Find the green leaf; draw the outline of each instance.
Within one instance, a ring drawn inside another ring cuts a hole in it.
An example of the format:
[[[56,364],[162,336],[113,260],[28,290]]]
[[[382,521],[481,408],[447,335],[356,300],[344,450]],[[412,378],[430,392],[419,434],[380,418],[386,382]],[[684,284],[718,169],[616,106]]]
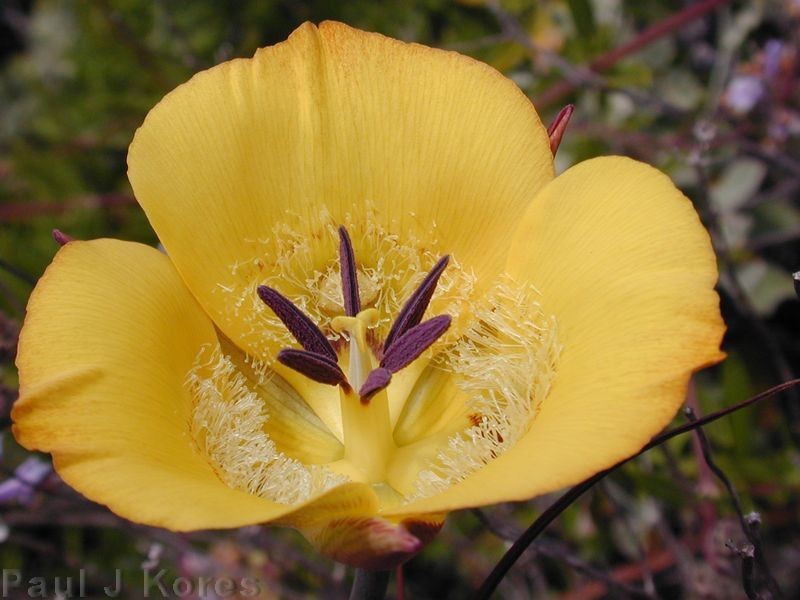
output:
[[[589,38],[594,35],[595,29],[594,15],[592,9],[591,3],[587,0],[567,0],[574,24],[578,35],[584,38]]]

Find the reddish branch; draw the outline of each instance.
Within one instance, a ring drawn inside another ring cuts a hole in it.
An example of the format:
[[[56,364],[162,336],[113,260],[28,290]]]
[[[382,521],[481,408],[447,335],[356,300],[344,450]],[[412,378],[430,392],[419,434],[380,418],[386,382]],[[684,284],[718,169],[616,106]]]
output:
[[[600,56],[589,63],[585,68],[590,74],[597,74],[606,71],[626,57],[642,49],[662,37],[672,34],[696,19],[700,18],[731,0],[703,0],[647,28],[630,41]],[[556,103],[576,88],[575,82],[566,79],[559,82],[544,92],[536,101],[537,108],[541,109]]]
[[[78,197],[59,202],[27,202],[0,204],[0,223],[16,222],[25,221],[31,218],[46,216],[59,216],[75,210],[86,209],[105,209],[121,207],[135,204],[134,198],[130,195],[118,193],[103,194]]]

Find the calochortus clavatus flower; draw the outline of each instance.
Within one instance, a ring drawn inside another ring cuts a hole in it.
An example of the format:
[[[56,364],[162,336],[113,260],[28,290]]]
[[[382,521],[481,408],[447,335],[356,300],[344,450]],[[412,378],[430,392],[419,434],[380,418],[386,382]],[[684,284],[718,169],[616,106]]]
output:
[[[26,447],[52,453],[56,471],[75,489],[130,520],[180,531],[268,523],[297,527],[320,550],[339,561],[368,568],[386,568],[412,556],[434,535],[450,510],[534,497],[575,483],[636,452],[669,422],[682,402],[691,372],[721,359],[715,256],[692,204],[656,169],[620,156],[588,160],[555,177],[548,136],[532,104],[512,82],[484,64],[454,53],[401,42],[336,23],[302,26],[285,42],[201,73],[169,94],[150,112],[129,149],[129,177],[135,194],[167,252],[118,240],[69,241],[61,248],[31,297],[19,347],[20,398],[13,410],[15,436]]]

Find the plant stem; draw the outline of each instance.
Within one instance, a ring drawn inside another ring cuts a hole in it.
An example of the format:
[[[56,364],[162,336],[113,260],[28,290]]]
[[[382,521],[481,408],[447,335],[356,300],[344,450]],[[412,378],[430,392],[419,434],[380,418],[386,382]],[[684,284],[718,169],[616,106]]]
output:
[[[390,571],[376,571],[364,569],[356,569],[352,589],[348,600],[384,600],[388,586]]]
[[[729,2],[729,0],[705,0],[689,5],[681,11],[647,28],[630,41],[600,56],[581,69],[588,75],[595,75],[609,69],[618,62],[664,36],[669,35],[679,30],[694,20],[702,17],[719,7]],[[536,106],[540,109],[558,102],[566,95],[572,92],[577,86],[570,78],[566,78],[547,90],[537,98]]]
[[[752,556],[743,556],[743,560],[749,559],[749,565],[746,560],[743,566],[743,573],[750,572],[752,577],[753,563],[753,559],[761,569],[768,587],[773,598],[783,598],[783,594],[773,575],[764,555],[760,539],[755,529],[747,521],[737,492],[729,478],[713,459],[710,443],[701,426],[694,431],[699,441],[704,460],[716,477],[722,482],[728,493],[744,534],[752,547]],[[692,407],[687,407],[684,412],[690,422],[697,422],[697,417]]]
[[[529,546],[546,528],[553,521],[578,498],[615,469],[636,457],[674,437],[696,429],[721,418],[800,384],[800,379],[793,379],[768,389],[742,402],[664,432],[655,437],[637,453],[600,472],[571,488],[546,509],[517,540],[501,559],[476,592],[475,599],[488,599],[513,565]]]

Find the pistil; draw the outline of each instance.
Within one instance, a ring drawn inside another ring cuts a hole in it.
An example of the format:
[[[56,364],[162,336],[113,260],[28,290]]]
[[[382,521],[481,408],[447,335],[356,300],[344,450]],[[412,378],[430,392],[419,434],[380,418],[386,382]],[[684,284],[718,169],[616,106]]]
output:
[[[349,356],[348,379],[351,386],[356,390],[361,388],[373,367],[372,354],[367,343],[367,329],[375,325],[379,316],[377,310],[371,308],[360,312],[354,316],[339,316],[334,318],[331,323],[332,330],[345,335],[349,345]]]
[[[365,400],[358,392],[366,381],[374,366],[374,358],[367,342],[367,329],[377,323],[379,313],[374,309],[366,309],[353,316],[342,316],[334,318],[330,326],[337,332],[344,335],[348,342],[349,352],[348,380],[351,384],[348,388],[340,387],[340,398],[346,460],[361,470],[364,478],[370,483],[379,483],[385,480],[389,455],[395,448],[392,433],[388,405],[388,396],[385,390]]]

